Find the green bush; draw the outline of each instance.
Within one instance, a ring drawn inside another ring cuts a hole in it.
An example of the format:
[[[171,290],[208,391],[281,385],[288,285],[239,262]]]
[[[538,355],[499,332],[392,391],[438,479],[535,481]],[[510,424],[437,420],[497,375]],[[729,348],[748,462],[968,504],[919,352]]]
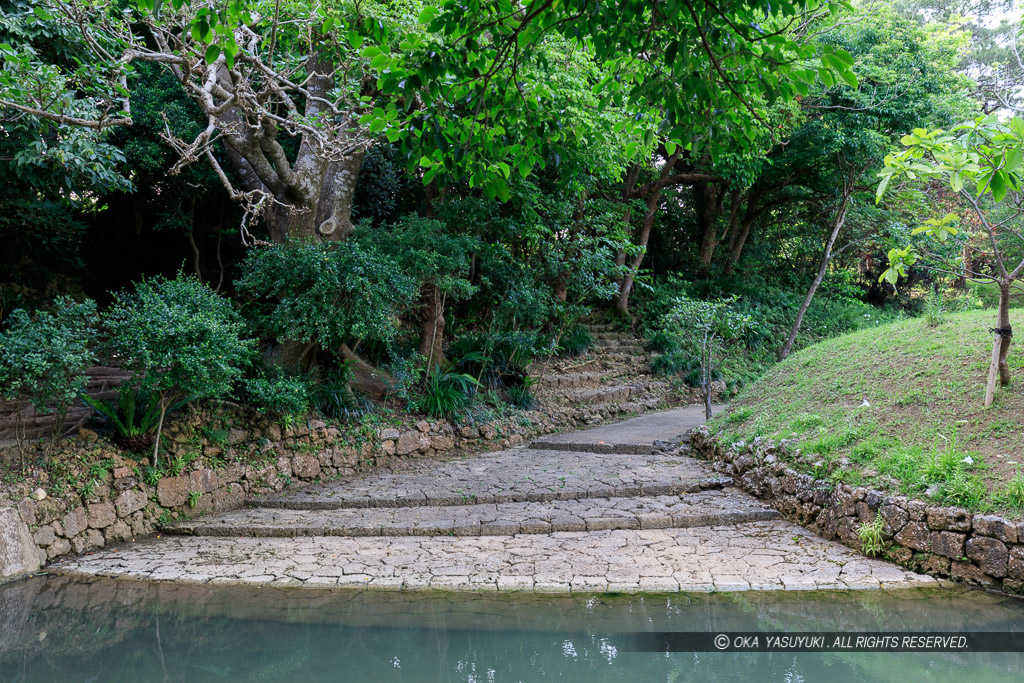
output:
[[[436,366],[424,380],[421,394],[412,404],[413,409],[434,418],[456,418],[462,415],[471,404],[472,394],[479,385],[476,379],[467,374],[443,370],[440,366]]]
[[[339,367],[331,369],[316,383],[313,393],[313,404],[317,411],[325,416],[340,419],[351,419],[360,417],[374,411],[374,405],[368,397],[352,390],[349,383],[353,375],[351,368],[347,363]]]
[[[243,383],[243,395],[248,403],[264,414],[302,416],[309,412],[312,401],[312,390],[306,376],[289,376],[279,372],[277,373],[262,373],[255,377],[245,379]]]
[[[455,364],[459,370],[473,376],[485,387],[512,386],[521,384],[528,373],[529,368],[537,358],[550,348],[550,338],[532,331],[519,331],[500,333],[469,333],[452,342],[448,351],[449,357],[456,359]]]
[[[0,335],[0,392],[8,399],[26,398],[39,413],[54,412],[58,417],[58,428],[72,403],[84,389],[88,381],[83,372],[96,361],[91,347],[95,338],[96,306],[90,299],[78,304],[66,296],[55,301],[52,311],[39,311],[34,317],[21,308],[11,312],[7,329]]]
[[[946,311],[944,306],[945,304],[943,294],[940,290],[933,285],[929,291],[924,304],[923,313],[928,326],[935,327],[941,324],[944,320]]]
[[[109,335],[107,345],[132,373],[131,382],[159,395],[160,410],[154,459],[159,451],[159,439],[164,416],[172,404],[225,395],[242,376],[242,368],[250,362],[254,347],[253,341],[242,338],[243,324],[229,300],[221,296],[195,278],[179,274],[173,281],[159,277],[137,283],[133,293],[116,293],[114,304],[104,318],[104,324]]]
[[[512,406],[524,410],[530,410],[536,407],[538,402],[531,388],[530,383],[525,383],[520,385],[508,387],[506,391],[507,401]]]
[[[658,330],[647,335],[645,344],[647,349],[656,353],[667,354],[680,351],[681,347],[677,339],[667,332],[663,330]]]
[[[371,241],[355,235],[340,243],[323,243],[301,242],[250,249],[242,266],[242,275],[236,282],[237,289],[250,297],[246,312],[265,335],[280,342],[314,343],[330,351],[356,339],[389,343],[396,337],[398,316],[412,304],[419,292],[415,279],[403,273],[396,259]]]
[[[564,357],[574,357],[581,356],[593,347],[595,341],[592,335],[588,329],[582,325],[573,325],[559,338],[557,355]]]
[[[159,394],[145,389],[138,389],[128,384],[123,384],[120,389],[117,403],[102,401],[83,395],[83,400],[103,416],[114,428],[117,442],[130,450],[141,451],[152,446],[152,432],[157,428],[160,416],[160,407]],[[167,412],[171,412],[178,406],[170,406]]]

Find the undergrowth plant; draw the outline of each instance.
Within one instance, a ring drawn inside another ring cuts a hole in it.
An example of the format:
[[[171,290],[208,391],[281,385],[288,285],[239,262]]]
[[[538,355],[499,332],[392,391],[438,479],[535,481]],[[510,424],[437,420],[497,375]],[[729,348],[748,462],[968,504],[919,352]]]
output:
[[[870,522],[863,523],[858,527],[857,532],[861,545],[861,549],[864,554],[873,557],[878,555],[885,549],[884,538],[884,521],[880,513]]]

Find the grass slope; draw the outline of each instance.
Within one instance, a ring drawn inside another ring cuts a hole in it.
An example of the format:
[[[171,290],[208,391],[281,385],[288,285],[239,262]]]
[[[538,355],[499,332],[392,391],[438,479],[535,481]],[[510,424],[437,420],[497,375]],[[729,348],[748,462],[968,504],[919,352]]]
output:
[[[999,390],[990,409],[982,406],[991,346],[992,309],[949,315],[938,327],[928,327],[923,319],[903,321],[834,338],[801,351],[775,367],[746,390],[711,426],[727,443],[762,436],[796,439],[804,456],[794,464],[798,469],[839,482],[862,484],[933,501],[1021,516],[1024,506],[1024,348],[1019,342],[1011,347],[1009,360],[1014,383]],[[1020,310],[1012,310],[1010,319],[1022,317]]]

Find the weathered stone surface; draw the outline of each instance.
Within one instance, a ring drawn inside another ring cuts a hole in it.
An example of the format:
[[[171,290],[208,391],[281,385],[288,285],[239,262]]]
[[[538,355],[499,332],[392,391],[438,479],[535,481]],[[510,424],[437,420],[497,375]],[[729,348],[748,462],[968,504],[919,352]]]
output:
[[[399,430],[392,427],[382,429],[379,433],[379,437],[383,440],[396,440],[399,438],[400,434]]]
[[[55,531],[51,525],[47,525],[39,528],[33,535],[33,540],[37,546],[43,547],[51,545],[56,539]]]
[[[167,527],[164,531],[208,536],[235,535],[265,537],[335,535],[340,536],[408,536],[449,533],[459,536],[577,531],[592,529],[685,528],[700,526],[732,524],[776,519],[779,515],[768,506],[744,494],[734,491],[708,490],[677,496],[622,498],[602,498],[538,502],[444,506],[419,506],[411,508],[377,507],[330,510],[300,510],[273,508],[248,508],[209,518],[184,521]]]
[[[931,533],[930,538],[931,552],[935,553],[941,556],[953,559],[961,559],[964,555],[966,535],[964,534],[945,531],[936,531]]]
[[[119,520],[104,531],[104,537],[108,543],[124,542],[133,538],[133,533],[131,527],[123,520]]]
[[[157,495],[160,505],[166,507],[177,507],[185,504],[188,499],[190,488],[190,482],[188,477],[181,476],[161,478],[157,486]]]
[[[12,578],[37,571],[40,566],[40,559],[39,552],[30,532],[17,509],[13,507],[0,508],[0,582]]]
[[[973,520],[974,535],[986,536],[995,538],[1006,543],[1014,543],[1018,542],[1017,528],[1016,524],[996,515],[976,515]]]
[[[920,521],[910,521],[893,537],[896,542],[911,549],[919,551],[927,551],[930,547],[930,533],[925,523]]]
[[[148,500],[144,492],[137,490],[123,491],[115,500],[114,503],[119,517],[127,517],[135,512],[144,508]]]
[[[419,449],[420,445],[420,433],[415,430],[410,430],[401,434],[396,442],[395,453],[400,456],[409,454]]]
[[[880,505],[879,512],[883,519],[886,533],[894,535],[901,531],[907,524],[911,520],[906,510],[901,507],[890,504],[888,505]],[[926,548],[917,548],[922,550]]]
[[[101,532],[95,529],[87,529],[87,530],[71,539],[71,546],[75,553],[82,553],[105,546],[105,540]]]
[[[321,470],[321,465],[318,459],[314,456],[307,454],[301,454],[292,459],[292,472],[296,477],[304,479],[312,479],[319,475]]]
[[[72,538],[83,532],[88,526],[88,518],[85,508],[80,506],[65,515],[61,521],[65,537]]]
[[[950,572],[951,576],[965,582],[978,585],[987,586],[995,584],[996,580],[989,576],[980,568],[969,562],[956,561],[952,561]]]
[[[267,586],[286,577],[293,586],[323,587],[324,583],[312,577],[338,577],[337,587],[373,588],[378,579],[389,588],[467,590],[607,591],[613,584],[619,591],[712,590],[866,588],[936,585],[935,581],[822,539],[797,526],[779,521],[687,529],[625,530],[504,536],[404,538],[400,537],[204,538],[176,537],[141,543],[117,553],[106,552],[70,559],[54,567],[55,572],[72,575],[104,575],[191,582],[230,581]]]
[[[1024,580],[1024,546],[1015,546],[1009,550],[1007,569],[1007,575],[1013,579],[1020,580]]]
[[[89,505],[87,509],[88,524],[90,528],[97,529],[103,529],[113,524],[117,521],[117,515],[115,507],[112,503],[105,502],[96,504]]]
[[[950,507],[934,508],[927,509],[927,521],[929,528],[934,530],[967,531],[971,529],[972,514],[968,510],[961,508]]]
[[[195,491],[201,493],[207,493],[219,487],[220,485],[217,473],[208,468],[205,468],[189,473],[189,492]]]
[[[1006,576],[1008,556],[1007,548],[1002,542],[995,538],[980,536],[976,536],[969,539],[966,543],[966,556],[975,561],[983,572],[995,577],[1001,577]]]

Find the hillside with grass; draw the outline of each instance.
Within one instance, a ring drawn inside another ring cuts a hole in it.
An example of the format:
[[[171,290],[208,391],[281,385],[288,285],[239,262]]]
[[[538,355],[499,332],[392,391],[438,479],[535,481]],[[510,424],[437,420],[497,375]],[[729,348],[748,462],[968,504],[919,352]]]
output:
[[[725,443],[762,437],[796,440],[802,454],[793,466],[818,477],[856,485],[867,484],[879,489],[941,503],[1022,516],[1024,505],[1024,352],[1019,345],[1012,346],[1009,361],[1015,382],[999,390],[990,409],[982,406],[991,346],[992,310],[979,310],[947,316],[933,327],[922,317],[863,330],[821,342],[798,353],[771,369],[732,403],[729,410],[714,421],[711,426]],[[1019,317],[1019,309],[1014,309],[1010,318]]]

